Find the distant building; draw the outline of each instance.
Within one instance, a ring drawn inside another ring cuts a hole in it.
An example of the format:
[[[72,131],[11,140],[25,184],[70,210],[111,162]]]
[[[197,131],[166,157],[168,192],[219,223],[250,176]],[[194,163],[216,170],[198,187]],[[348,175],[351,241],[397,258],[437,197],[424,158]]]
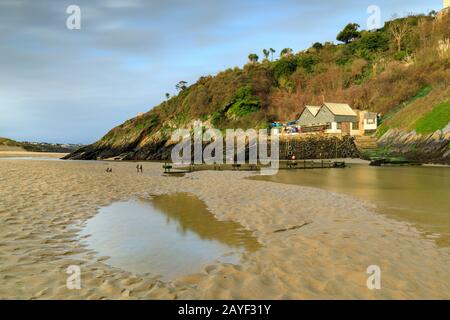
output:
[[[374,132],[377,128],[377,114],[364,111],[355,112],[348,104],[334,103],[325,103],[321,106],[305,106],[305,108],[297,122],[298,125],[302,127],[302,132],[317,131],[322,131],[329,134],[358,135],[362,135],[368,132]]]
[[[378,124],[378,117],[377,113],[370,112],[366,111],[358,111],[359,124],[360,134],[362,135],[368,133],[373,133],[377,130]]]
[[[443,9],[445,9],[450,8],[450,0],[444,0],[443,3]]]

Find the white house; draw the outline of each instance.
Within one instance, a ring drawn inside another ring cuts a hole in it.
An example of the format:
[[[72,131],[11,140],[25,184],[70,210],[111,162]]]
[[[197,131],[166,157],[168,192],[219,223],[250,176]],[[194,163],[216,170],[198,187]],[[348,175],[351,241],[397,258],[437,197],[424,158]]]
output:
[[[376,113],[365,111],[358,111],[358,118],[359,116],[361,134],[369,133],[374,132],[377,130],[378,124],[378,117]]]

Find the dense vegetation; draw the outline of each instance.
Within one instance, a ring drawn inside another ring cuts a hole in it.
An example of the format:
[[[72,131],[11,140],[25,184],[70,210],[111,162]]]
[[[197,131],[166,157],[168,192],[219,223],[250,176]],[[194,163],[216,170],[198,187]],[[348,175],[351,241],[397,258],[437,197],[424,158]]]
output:
[[[271,121],[291,121],[297,119],[305,104],[321,104],[323,100],[349,103],[353,108],[368,110],[383,114],[384,121],[381,132],[393,127],[412,128],[416,123],[418,129],[424,131],[440,127],[445,121],[428,120],[447,115],[446,111],[433,111],[434,107],[447,103],[450,99],[450,50],[446,51],[439,46],[439,42],[450,38],[449,15],[436,18],[434,14],[409,16],[388,22],[382,29],[370,31],[360,31],[357,24],[349,24],[337,37],[343,44],[315,43],[309,49],[296,53],[288,48],[283,49],[278,60],[274,55],[276,51],[272,48],[262,50],[263,59],[259,62],[259,54],[249,54],[249,62],[242,68],[231,68],[212,76],[201,77],[195,84],[189,86],[184,82],[177,85],[178,95],[170,97],[147,113],[130,120],[112,130],[96,144],[95,148],[134,147],[144,146],[162,140],[175,128],[191,126],[194,120],[201,119],[205,125],[220,128],[256,128],[267,127]],[[431,112],[424,120],[417,120]]]

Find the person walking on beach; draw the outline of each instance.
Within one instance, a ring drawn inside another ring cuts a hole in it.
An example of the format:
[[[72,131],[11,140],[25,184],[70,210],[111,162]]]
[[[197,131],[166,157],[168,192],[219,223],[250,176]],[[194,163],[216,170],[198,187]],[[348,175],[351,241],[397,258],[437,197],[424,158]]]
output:
[[[138,165],[137,163],[136,169],[139,174],[140,168],[139,163]]]
[[[143,167],[141,163],[140,168],[140,172],[143,173]]]

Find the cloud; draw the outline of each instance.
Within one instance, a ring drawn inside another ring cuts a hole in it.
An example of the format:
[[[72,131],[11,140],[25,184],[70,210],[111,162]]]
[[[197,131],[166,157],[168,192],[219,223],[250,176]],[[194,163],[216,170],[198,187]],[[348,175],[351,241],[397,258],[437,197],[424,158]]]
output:
[[[314,40],[322,41],[333,40],[338,29],[351,21],[365,21],[367,5],[373,1],[360,0],[335,1],[265,0],[188,0],[60,0],[1,0],[0,8],[0,135],[19,139],[85,143],[93,142],[114,126],[142,111],[146,111],[164,99],[165,92],[175,93],[174,85],[181,79],[192,83],[202,75],[215,73],[223,69],[245,63],[248,53],[272,47],[280,51],[284,46],[299,50],[309,47]],[[405,12],[439,8],[441,4],[439,0],[424,4],[421,0],[379,1],[384,15],[388,19],[391,12]],[[81,7],[81,30],[67,30],[66,25],[66,8],[73,3]]]

